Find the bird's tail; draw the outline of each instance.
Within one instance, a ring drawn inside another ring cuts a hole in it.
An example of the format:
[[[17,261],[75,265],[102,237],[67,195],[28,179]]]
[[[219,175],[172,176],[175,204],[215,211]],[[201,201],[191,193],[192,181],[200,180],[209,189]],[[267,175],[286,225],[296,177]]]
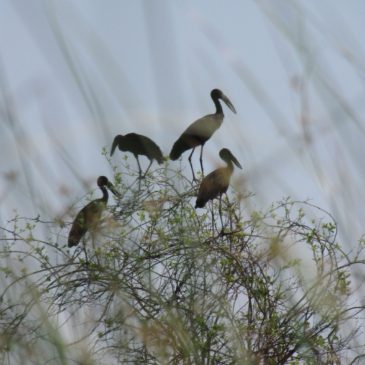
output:
[[[83,216],[78,215],[80,216],[77,216],[71,228],[68,239],[68,247],[70,247],[77,246],[83,236],[86,232],[87,231],[87,227],[83,224],[83,219],[79,219]]]
[[[158,163],[160,165],[162,164],[164,160],[163,155],[160,148],[156,145],[151,152],[153,157]]]
[[[159,155],[156,159],[159,165],[161,165],[162,164],[164,160],[162,154],[161,156]]]
[[[186,144],[183,140],[179,139],[174,143],[174,144],[171,151],[169,156],[171,160],[177,160],[182,154],[184,152],[190,148],[191,148],[190,146]]]
[[[69,238],[68,239],[68,247],[70,248],[74,246],[77,246],[80,240],[79,238],[74,236],[70,234]]]
[[[199,199],[199,197],[196,201],[195,208],[203,208],[205,205],[206,203],[207,202],[202,199]]]

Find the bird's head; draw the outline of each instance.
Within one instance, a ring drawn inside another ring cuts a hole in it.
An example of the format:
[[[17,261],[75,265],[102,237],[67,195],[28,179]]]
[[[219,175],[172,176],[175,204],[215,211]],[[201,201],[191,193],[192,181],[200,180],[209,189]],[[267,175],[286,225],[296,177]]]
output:
[[[120,144],[123,137],[122,135],[116,135],[114,139],[112,145],[110,153],[110,156],[112,156],[117,146]]]
[[[211,92],[211,97],[213,100],[217,100],[220,99],[227,105],[232,112],[236,114],[236,111],[233,105],[229,99],[221,90],[217,89],[213,89]]]
[[[114,185],[110,182],[106,176],[99,176],[97,180],[97,185],[100,187],[106,187],[118,198],[122,197],[121,196],[119,192],[115,189]]]
[[[233,162],[238,168],[242,169],[242,167],[238,160],[236,158],[231,152],[229,149],[225,148],[224,148],[220,150],[219,155],[221,158],[223,160],[228,163],[231,162]]]

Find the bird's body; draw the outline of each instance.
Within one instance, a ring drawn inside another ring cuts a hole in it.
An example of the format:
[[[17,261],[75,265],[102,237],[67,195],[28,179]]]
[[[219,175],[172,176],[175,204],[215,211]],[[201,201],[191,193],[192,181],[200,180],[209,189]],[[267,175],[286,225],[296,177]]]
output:
[[[208,201],[226,192],[228,188],[230,180],[233,170],[223,167],[213,171],[204,178],[201,183],[198,194],[195,208],[203,208]]]
[[[199,119],[194,122],[188,127],[174,144],[170,154],[170,160],[176,160],[181,156],[183,152],[201,145],[203,146],[207,141],[221,125],[223,121],[224,115],[222,112],[217,114],[209,114]]]
[[[195,208],[200,208],[204,207],[207,202],[221,195],[227,191],[234,168],[233,163],[238,167],[242,168],[238,161],[228,149],[222,149],[219,154],[222,159],[227,163],[227,167],[222,167],[215,170],[206,176],[202,181],[200,185],[197,197]]]
[[[71,229],[69,233],[68,242],[68,247],[72,247],[77,245],[80,241],[87,231],[95,232],[98,226],[101,216],[107,205],[108,197],[108,192],[106,187],[108,187],[115,195],[119,196],[119,194],[115,191],[113,186],[108,180],[105,176],[100,176],[97,180],[97,184],[101,190],[103,194],[102,198],[93,200],[83,208],[80,211],[77,215],[72,225]]]
[[[163,164],[163,156],[161,150],[157,144],[149,138],[145,136],[135,133],[131,133],[124,135],[118,135],[114,138],[110,154],[112,156],[117,146],[121,152],[132,152],[137,161],[139,169],[141,175],[141,170],[138,157],[140,155],[144,155],[150,160],[150,164],[147,169],[145,173],[146,174],[152,164],[153,160],[157,160],[158,164]]]
[[[177,160],[186,150],[193,149],[189,157],[189,162],[192,169],[194,180],[195,177],[191,162],[191,158],[194,151],[197,146],[201,146],[200,161],[202,170],[203,172],[202,155],[204,145],[221,125],[223,121],[224,117],[222,106],[218,100],[223,100],[230,109],[235,113],[237,113],[233,105],[228,98],[218,89],[211,90],[211,96],[216,108],[216,112],[212,114],[209,114],[193,122],[182,134],[174,144],[170,153],[170,160]]]

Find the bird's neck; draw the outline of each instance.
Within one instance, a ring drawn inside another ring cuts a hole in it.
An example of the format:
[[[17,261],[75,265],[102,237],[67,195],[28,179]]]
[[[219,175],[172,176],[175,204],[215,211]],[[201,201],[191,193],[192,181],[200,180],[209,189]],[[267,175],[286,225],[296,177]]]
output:
[[[100,188],[103,194],[102,198],[100,199],[104,202],[107,203],[109,195],[107,190],[105,186],[101,186]]]
[[[218,98],[214,98],[213,101],[215,105],[216,109],[216,114],[222,114],[223,116],[223,111],[222,106]]]
[[[232,161],[227,161],[227,170],[228,170],[230,174],[232,174],[234,169],[234,165],[233,165]]]

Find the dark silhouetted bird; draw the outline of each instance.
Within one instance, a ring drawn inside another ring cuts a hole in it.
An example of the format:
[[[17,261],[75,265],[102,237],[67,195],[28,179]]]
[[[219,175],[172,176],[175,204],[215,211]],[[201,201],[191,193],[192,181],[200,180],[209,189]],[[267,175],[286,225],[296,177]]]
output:
[[[148,137],[138,134],[134,133],[130,133],[125,135],[117,135],[114,139],[111,149],[110,155],[112,156],[117,146],[118,146],[119,150],[126,152],[132,152],[138,163],[139,173],[140,177],[142,176],[141,171],[142,173],[141,167],[139,161],[138,155],[144,155],[151,161],[144,175],[146,175],[154,159],[159,163],[157,164],[163,164],[163,156],[161,151],[158,145]]]
[[[115,195],[120,198],[120,195],[115,189],[111,182],[104,176],[100,176],[97,180],[97,185],[101,190],[103,194],[102,198],[93,200],[83,208],[81,210],[77,215],[72,225],[71,229],[69,233],[68,242],[68,247],[72,247],[77,245],[89,229],[92,232],[96,230],[102,214],[103,210],[106,208],[108,199],[108,193],[107,188]]]
[[[192,156],[196,147],[201,145],[200,160],[201,169],[203,174],[203,168],[202,157],[204,144],[208,141],[213,134],[221,125],[223,121],[224,115],[221,103],[220,103],[219,99],[223,100],[233,113],[237,112],[228,97],[224,95],[222,91],[218,89],[213,89],[210,94],[216,108],[216,112],[205,116],[195,121],[188,127],[174,144],[170,153],[170,160],[177,160],[186,150],[193,149],[189,157],[189,162],[191,167],[194,180],[196,180],[191,161]]]
[[[204,207],[207,202],[219,196],[220,200],[223,193],[227,191],[234,168],[233,162],[238,168],[242,169],[241,165],[229,149],[224,148],[220,150],[219,155],[227,164],[227,166],[219,168],[210,173],[205,177],[203,179],[200,185],[197,197],[195,208],[200,208]]]

